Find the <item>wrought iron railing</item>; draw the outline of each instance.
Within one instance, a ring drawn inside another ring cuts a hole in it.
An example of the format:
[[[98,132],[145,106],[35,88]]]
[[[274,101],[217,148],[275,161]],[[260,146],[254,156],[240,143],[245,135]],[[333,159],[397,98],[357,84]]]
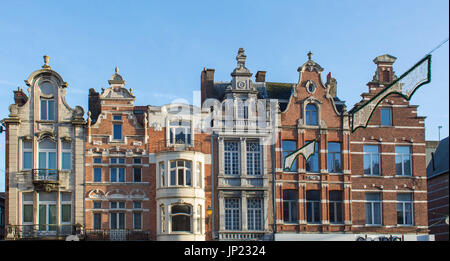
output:
[[[162,140],[157,143],[157,145],[156,152],[175,151],[202,151],[202,142],[196,140],[188,142],[186,139],[186,141],[182,140],[178,140],[174,142],[172,142],[169,140]]]
[[[238,231],[234,232],[230,231],[231,232],[219,232],[219,240],[228,241],[255,241],[264,240],[264,237],[265,233],[263,232],[244,232]]]
[[[139,231],[127,229],[116,229],[118,230],[112,229],[108,230],[102,229],[97,230],[85,230],[84,237],[85,240],[94,241],[145,241],[152,240],[150,231]]]
[[[70,235],[77,235],[81,236],[82,231],[77,225],[71,224],[64,224],[60,225],[52,224],[34,224],[30,225],[6,225],[6,239],[16,239],[14,240],[23,239],[37,239],[44,238],[59,239],[63,239]]]
[[[32,169],[33,181],[43,181],[58,182],[59,180],[59,173],[57,169]]]

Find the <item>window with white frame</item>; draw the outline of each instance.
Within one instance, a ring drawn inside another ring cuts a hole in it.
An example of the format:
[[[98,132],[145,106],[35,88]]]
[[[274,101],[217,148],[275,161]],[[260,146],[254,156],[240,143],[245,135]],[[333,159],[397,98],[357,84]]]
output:
[[[60,202],[61,206],[60,213],[62,229],[66,231],[71,231],[72,217],[72,194],[69,192],[61,192],[60,195]]]
[[[62,142],[62,170],[71,170],[71,165],[72,167],[71,160],[71,143],[69,142]]]
[[[335,190],[336,191],[331,190],[330,192],[329,190],[329,219],[330,223],[343,223],[343,191]]]
[[[238,198],[226,198],[224,199],[225,211],[225,230],[240,230],[240,199]]]
[[[397,194],[397,224],[400,225],[408,225],[412,226],[413,224],[413,197],[412,193],[399,193],[401,194]]]
[[[305,109],[306,123],[306,125],[318,125],[318,116],[317,107],[313,104],[308,104]]]
[[[246,143],[247,163],[247,175],[253,175],[251,176],[261,175],[261,147],[258,141],[247,141]]]
[[[225,174],[228,175],[239,175],[239,142],[237,141],[224,141],[224,159]]]
[[[138,167],[134,167],[133,170],[133,181],[136,182],[141,182],[142,180],[142,168]]]
[[[328,145],[328,171],[331,173],[338,173],[342,172],[341,152],[341,144],[337,142],[329,142]]]
[[[47,120],[51,121],[55,120],[55,102],[53,99],[49,99],[41,98],[40,105],[40,119],[43,120]]]
[[[318,190],[308,190],[310,191],[306,191],[306,197],[307,217],[307,222],[310,223],[320,223],[321,219],[320,212],[320,191]]]
[[[110,158],[110,164],[112,165],[110,168],[110,182],[125,182],[125,169],[124,167],[116,166],[114,165],[125,165],[125,158]]]
[[[197,165],[196,170],[197,183],[196,185],[201,188],[203,186],[202,177],[202,164],[201,162],[197,162],[196,165]]]
[[[102,168],[98,168],[97,167],[93,168],[93,175],[94,173],[93,180],[95,182],[101,182],[102,180]]]
[[[392,112],[391,108],[381,108],[380,111],[381,125],[384,126],[392,126]]]
[[[122,124],[113,124],[113,140],[122,140]]]
[[[57,192],[38,192],[38,217],[39,231],[56,231],[57,219],[57,203],[56,205],[57,197]]]
[[[201,234],[202,232],[202,224],[203,226],[202,217],[202,207],[203,206],[199,205],[197,207],[197,233]]]
[[[412,165],[411,160],[410,147],[408,146],[395,146],[395,159],[396,175],[401,176],[411,176],[412,174]]]
[[[33,192],[26,192],[22,193],[22,224],[25,225],[30,225],[34,224],[34,214],[33,207],[34,201]]]
[[[45,139],[39,142],[38,155],[39,156],[38,161],[38,166],[39,170],[38,177],[39,179],[48,180],[56,180],[57,176],[57,154],[56,143],[48,139]]]
[[[381,194],[379,193],[367,193],[365,194],[365,198],[366,204],[365,202],[366,214],[366,225],[382,225],[382,207]]]
[[[248,230],[263,230],[263,199],[261,198],[248,198],[247,201],[247,206]]]
[[[192,208],[190,205],[186,204],[177,204],[175,205],[171,205],[171,231],[174,232],[191,232],[191,226]]]
[[[249,114],[248,111],[248,106],[247,104],[239,103],[238,104],[237,109],[237,113],[238,119],[248,119]]]
[[[191,175],[192,171],[192,163],[191,161],[181,160],[173,160],[169,162],[170,166],[170,186],[192,186],[192,179]]]
[[[169,126],[169,144],[172,145],[180,144],[189,145],[191,144],[191,123],[188,121],[178,120],[180,121],[170,121]]]
[[[284,191],[283,189],[283,218],[284,222],[289,223],[294,223],[298,222],[298,191],[296,190],[285,189]]]
[[[22,144],[22,169],[24,170],[28,170],[33,168],[33,155],[32,142],[30,141],[23,141]]]
[[[165,168],[165,164],[162,160],[160,163],[159,161],[159,165],[160,181],[160,185],[161,187],[165,187],[166,185],[166,179]]]
[[[380,174],[380,165],[379,146],[377,145],[365,145],[363,146],[364,162],[364,174],[367,175],[379,176]]]
[[[110,212],[110,229],[125,229],[125,212],[117,211],[120,210],[124,211],[125,207],[125,202],[123,201],[111,201],[110,204],[110,208],[112,212]]]
[[[160,211],[161,225],[160,223],[161,227],[161,232],[164,233],[165,233],[166,229],[166,224],[165,220],[166,221],[165,211],[165,207],[162,203],[162,205],[160,205]]]
[[[142,212],[135,212],[137,211],[133,212],[133,226],[134,230],[141,230],[142,228]]]
[[[102,221],[102,214],[100,213],[93,213],[93,229],[95,230],[99,230],[101,229]]]

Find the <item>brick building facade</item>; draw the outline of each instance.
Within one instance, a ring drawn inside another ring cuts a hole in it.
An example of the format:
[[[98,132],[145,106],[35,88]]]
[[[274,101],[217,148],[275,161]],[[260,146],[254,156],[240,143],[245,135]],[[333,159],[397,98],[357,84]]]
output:
[[[88,123],[86,129],[85,154],[85,226],[87,239],[102,239],[110,237],[111,239],[130,240],[135,239],[148,240],[155,239],[155,235],[151,232],[155,230],[155,190],[154,186],[155,182],[154,167],[149,166],[148,155],[149,140],[146,115],[147,107],[134,106],[135,97],[131,90],[124,87],[126,83],[116,68],[116,72],[108,82],[111,86],[100,93],[91,88],[89,92],[89,102]]]
[[[84,121],[82,108],[69,109],[64,100],[64,88],[68,86],[47,64],[29,77],[30,99],[22,90],[15,91],[15,104],[10,106],[11,115],[2,121],[7,130],[6,167],[6,192],[7,226],[12,228],[9,239],[20,238],[22,225],[45,225],[49,227],[80,223],[83,238],[90,240],[367,240],[394,238],[405,240],[433,240],[428,236],[426,159],[424,117],[417,116],[417,107],[397,94],[386,97],[374,113],[367,127],[351,132],[351,113],[396,79],[393,69],[395,57],[388,55],[377,56],[374,61],[377,66],[373,79],[368,83],[369,92],[361,94],[363,99],[348,112],[345,102],[337,96],[337,81],[328,74],[324,83],[322,77],[323,68],[312,59],[312,53],[308,53],[308,60],[298,68],[299,80],[295,83],[266,82],[266,71],[258,71],[253,82],[252,73],[245,66],[246,56],[242,47],[236,56],[237,64],[229,81],[214,81],[214,68],[201,71],[201,108],[186,104],[171,104],[159,106],[136,106],[132,89],[125,89],[125,82],[117,69],[108,82],[111,86],[100,93],[90,88],[88,118]],[[40,152],[58,154],[55,168],[60,173],[56,183],[32,180],[32,173],[41,169]],[[57,113],[62,116],[49,121],[38,118],[41,107],[31,109],[29,99],[39,106],[55,97],[59,97]],[[284,166],[285,157],[310,142],[317,144],[314,153],[306,160],[300,155],[292,166]],[[64,205],[66,215],[40,212],[41,205],[47,209]],[[54,192],[55,201],[39,203],[39,192]],[[45,140],[53,141],[40,151],[38,144]],[[20,127],[34,122],[38,129]],[[44,82],[55,83],[54,89],[48,87]],[[51,96],[51,90],[56,90],[60,94]],[[32,161],[24,165],[24,158]]]

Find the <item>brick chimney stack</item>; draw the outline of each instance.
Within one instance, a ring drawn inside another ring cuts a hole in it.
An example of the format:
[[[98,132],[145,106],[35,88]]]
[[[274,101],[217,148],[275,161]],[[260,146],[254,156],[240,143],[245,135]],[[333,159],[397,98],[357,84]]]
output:
[[[213,93],[214,83],[214,75],[215,69],[204,68],[201,74],[201,104],[203,104],[203,103],[207,98],[212,97]]]
[[[255,81],[258,82],[265,82],[266,71],[258,71],[255,76]]]
[[[27,96],[19,86],[17,91],[13,91],[14,93],[14,98],[15,104],[19,105],[17,106],[22,106],[27,102],[28,98]]]

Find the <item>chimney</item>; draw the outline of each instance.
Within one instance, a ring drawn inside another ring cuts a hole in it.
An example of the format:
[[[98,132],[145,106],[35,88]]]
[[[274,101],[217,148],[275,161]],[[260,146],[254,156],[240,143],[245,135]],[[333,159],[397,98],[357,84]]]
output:
[[[330,71],[327,75],[327,81],[325,82],[329,83],[331,78],[331,73]]]
[[[201,105],[207,99],[212,97],[213,95],[214,81],[214,75],[215,69],[204,68],[201,74]]]
[[[256,79],[254,80],[257,82],[265,82],[265,79],[266,71],[257,71],[256,75],[255,76]]]
[[[15,104],[19,105],[17,106],[22,106],[27,102],[28,98],[27,96],[19,86],[17,91],[13,91],[14,93],[14,98]]]
[[[377,66],[377,74],[376,72],[378,82],[381,83],[388,84],[392,82],[394,78],[393,64],[397,58],[388,54],[387,54],[376,57],[373,61]]]
[[[89,89],[88,104],[89,110],[91,113],[91,118],[93,123],[95,123],[101,111],[99,93],[94,90],[96,89],[91,88]]]

